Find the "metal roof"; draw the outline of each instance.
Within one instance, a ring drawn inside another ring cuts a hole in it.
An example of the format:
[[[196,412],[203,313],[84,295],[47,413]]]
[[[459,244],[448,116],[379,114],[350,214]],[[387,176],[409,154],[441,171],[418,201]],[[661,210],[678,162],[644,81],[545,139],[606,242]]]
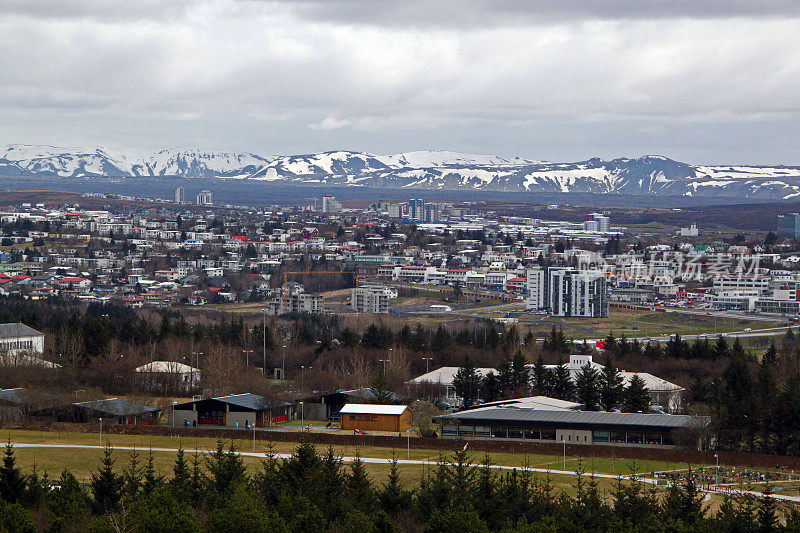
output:
[[[174,405],[176,409],[189,409],[194,404],[206,401],[217,401],[249,410],[256,411],[264,410],[273,407],[291,405],[289,402],[278,402],[269,398],[250,393],[244,393],[211,398],[206,398]]]
[[[23,388],[11,388],[9,389],[0,389],[0,402],[3,402],[15,404],[32,404],[36,402],[40,402],[46,400],[56,399],[47,393]]]
[[[563,411],[529,410],[498,407],[456,413],[435,417],[439,421],[456,421],[462,424],[481,424],[490,425],[494,422],[506,426],[516,423],[525,426],[535,425],[554,426],[581,426],[595,428],[633,427],[645,430],[649,428],[670,429],[682,427],[688,424],[694,417],[683,415],[629,413],[582,411]]]
[[[405,405],[370,404],[345,404],[340,411],[340,414],[359,414],[382,415],[400,415],[409,408]]]
[[[21,337],[40,336],[44,334],[24,324],[17,322],[19,323],[8,323],[0,324],[0,338],[10,338]]]
[[[119,398],[112,398],[110,399],[89,401],[85,402],[78,402],[73,405],[93,410],[98,412],[115,416],[125,416],[151,412],[161,411],[156,408],[142,404],[140,404]]]

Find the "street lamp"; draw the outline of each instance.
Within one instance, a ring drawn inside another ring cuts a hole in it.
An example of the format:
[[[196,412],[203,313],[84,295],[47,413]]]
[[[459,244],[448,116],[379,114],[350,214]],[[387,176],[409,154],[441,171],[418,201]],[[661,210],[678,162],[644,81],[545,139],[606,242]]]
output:
[[[100,439],[100,444],[102,448],[102,418],[103,417],[99,418],[100,428],[100,433],[99,431]]]
[[[433,358],[431,357],[427,357],[429,358],[424,358],[422,359],[426,361],[426,373],[430,372],[429,371],[429,363],[432,362]]]
[[[380,360],[378,361],[383,363],[383,371],[384,377],[386,374],[386,363],[391,361],[388,359],[378,359]]]
[[[304,377],[305,365],[301,365],[301,394],[303,393],[304,389]],[[310,369],[313,367],[309,366],[308,368]]]
[[[304,429],[304,402],[300,400],[299,404],[301,408],[301,431],[305,430]]]
[[[720,455],[716,454],[714,456],[716,461],[715,476],[715,489],[718,490],[718,484],[719,464],[719,456]]]
[[[285,358],[287,345],[283,344],[285,345],[282,345],[282,379],[286,380],[285,379]]]
[[[245,353],[246,357],[246,366],[249,366],[249,353],[251,353],[254,351],[251,349],[247,349],[249,350],[242,349],[243,353]]]
[[[411,429],[407,429],[406,431],[407,435],[407,459],[410,460],[410,433]]]
[[[179,402],[175,401],[172,401],[172,425],[174,428],[175,424],[175,405]]]
[[[199,357],[205,353],[201,352],[191,352],[193,353],[191,354],[195,356],[195,369],[199,369]],[[191,373],[191,384],[194,389],[195,383],[195,375],[197,372],[197,370],[193,370]]]
[[[263,359],[262,374],[266,377],[266,324],[267,308],[262,308],[263,314]]]

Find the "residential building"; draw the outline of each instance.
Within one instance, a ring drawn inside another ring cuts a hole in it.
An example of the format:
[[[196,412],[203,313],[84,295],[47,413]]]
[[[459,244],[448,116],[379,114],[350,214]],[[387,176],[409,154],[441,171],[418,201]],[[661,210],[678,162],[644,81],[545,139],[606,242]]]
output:
[[[408,219],[413,222],[422,222],[424,219],[424,207],[425,203],[423,199],[410,199],[408,203],[409,208],[408,211]]]
[[[454,407],[460,407],[463,399],[457,395],[453,384],[454,378],[460,367],[454,367],[446,366],[430,371],[411,380],[408,383],[413,386],[427,384],[431,384],[443,387],[444,397],[442,398],[445,402]],[[481,378],[490,373],[498,374],[497,370],[493,368],[476,368],[476,372]]]
[[[209,206],[213,205],[213,193],[209,190],[201,190],[196,197],[196,201],[197,205],[205,206]]]
[[[269,302],[267,314],[272,315],[280,315],[293,312],[298,313],[317,313],[322,312],[322,296],[318,294],[305,293],[303,288],[299,284],[295,284],[286,288],[280,288],[275,291],[274,296]]]
[[[778,215],[777,222],[777,232],[779,236],[792,239],[800,237],[800,213],[786,213]]]
[[[44,348],[44,334],[24,324],[19,323],[10,323],[0,324],[0,354],[12,356],[19,354],[32,355],[42,355]]]
[[[186,191],[184,187],[180,186],[175,188],[174,193],[174,202],[180,204],[186,203]]]
[[[526,274],[528,296],[526,301],[528,310],[544,310],[555,316],[600,318],[608,316],[608,300],[605,274],[601,271],[587,270],[579,270],[566,267],[537,267],[528,270]]]
[[[337,213],[342,211],[342,204],[333,196],[323,196],[322,201],[322,212],[329,213]]]
[[[366,312],[380,314],[384,314],[389,312],[392,289],[382,286],[366,286],[351,289],[351,306],[354,311],[359,313]],[[394,292],[396,295],[396,288]]]
[[[597,226],[594,231],[605,232],[610,231],[610,217],[606,216],[601,213],[591,213],[587,215],[587,221],[592,221],[596,222]],[[586,231],[592,231],[591,229]]]

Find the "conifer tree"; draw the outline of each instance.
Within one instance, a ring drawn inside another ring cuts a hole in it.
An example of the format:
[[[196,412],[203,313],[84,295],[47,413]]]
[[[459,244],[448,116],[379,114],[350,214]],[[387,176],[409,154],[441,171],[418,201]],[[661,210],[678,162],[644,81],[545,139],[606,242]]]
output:
[[[90,485],[92,494],[94,501],[95,511],[99,513],[108,513],[116,511],[122,498],[125,481],[123,477],[114,472],[114,465],[113,450],[108,443],[104,448],[104,453],[100,468],[96,472],[92,472]]]
[[[581,367],[575,377],[575,385],[576,397],[586,411],[594,411],[598,409],[601,399],[600,381],[598,372],[588,363]]]
[[[574,384],[571,378],[569,370],[560,357],[555,368],[552,372],[552,391],[555,398],[565,400],[572,400],[574,393]]]
[[[645,383],[638,374],[634,374],[631,378],[624,392],[624,410],[627,412],[649,412],[650,400],[650,395]]]
[[[599,378],[600,398],[599,403],[603,410],[607,411],[611,411],[618,408],[621,403],[624,390],[623,379],[615,366],[611,357],[607,355],[602,369]]]
[[[10,438],[6,445],[2,465],[0,468],[0,498],[10,503],[16,503],[21,501],[24,496],[26,487],[25,479],[21,471],[16,465],[16,460],[12,443],[11,444]]]
[[[164,475],[158,475],[154,466],[154,458],[152,449],[150,449],[144,471],[144,480],[142,485],[142,489],[145,495],[148,495],[164,484]]]
[[[133,501],[139,494],[141,488],[142,476],[142,469],[140,465],[139,455],[136,448],[129,453],[129,461],[123,470],[122,475],[124,482],[123,492],[127,501]]]
[[[387,480],[383,485],[383,490],[379,493],[378,498],[382,508],[388,513],[393,514],[403,510],[409,508],[411,504],[411,492],[406,489],[400,481],[400,475],[395,454],[393,451],[390,466],[390,471]]]
[[[477,402],[480,389],[481,379],[469,356],[465,356],[462,365],[456,373],[453,379],[453,385],[456,395],[462,399],[462,406],[466,408],[470,407]]]

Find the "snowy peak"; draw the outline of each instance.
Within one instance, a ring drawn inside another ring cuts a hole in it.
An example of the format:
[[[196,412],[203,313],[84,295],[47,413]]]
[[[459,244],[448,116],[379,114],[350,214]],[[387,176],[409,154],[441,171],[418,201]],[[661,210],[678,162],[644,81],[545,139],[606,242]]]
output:
[[[537,163],[539,162],[518,157],[506,158],[499,156],[489,155],[469,154],[446,151],[415,151],[398,154],[382,156],[374,156],[391,168],[422,168],[439,167],[460,165],[473,166],[477,165],[484,166],[519,165]]]

